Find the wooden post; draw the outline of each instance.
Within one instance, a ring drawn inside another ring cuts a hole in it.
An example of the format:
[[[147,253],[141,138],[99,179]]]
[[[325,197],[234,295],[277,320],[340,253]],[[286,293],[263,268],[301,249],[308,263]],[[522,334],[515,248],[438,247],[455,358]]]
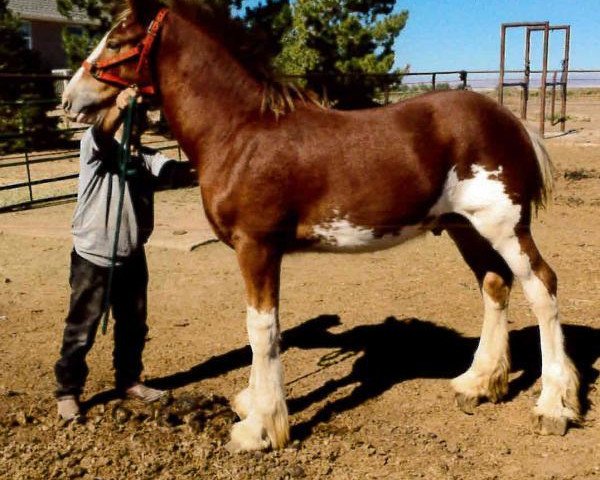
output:
[[[551,112],[550,116],[552,124],[554,124],[555,120],[555,113],[556,95],[557,73],[558,72],[554,70],[553,77],[551,88]]]
[[[563,70],[561,76],[561,121],[561,131],[565,133],[566,125],[567,94],[568,71],[569,67],[570,36],[570,26],[566,25],[565,28],[565,46],[563,64],[562,63]]]
[[[30,201],[33,202],[33,197],[31,181],[31,176],[29,158],[29,145],[28,138],[26,130],[25,120],[23,112],[23,108],[25,107],[25,102],[21,101],[16,102],[20,108],[19,112],[20,120],[19,130],[21,135],[23,135],[24,147],[25,152],[24,153],[25,163],[27,176],[28,188],[29,193]]]
[[[467,89],[467,80],[468,72],[464,70],[460,72],[459,77],[462,82],[462,89],[465,90]]]
[[[383,80],[384,84],[384,105],[388,105],[390,102],[390,93],[389,82],[388,78]]]
[[[540,112],[539,131],[542,138],[544,134],[545,124],[546,102],[546,89],[547,79],[548,59],[549,37],[549,22],[545,22],[544,29],[543,61],[542,70],[542,75],[540,89]]]
[[[523,89],[521,109],[521,119],[525,120],[527,119],[528,103],[529,96],[530,76],[531,69],[530,68],[530,53],[531,33],[531,29],[527,27],[526,34],[525,59],[524,85]]]
[[[498,89],[498,101],[500,105],[503,105],[503,91],[504,87],[505,65],[505,51],[506,29],[506,25],[503,24],[501,27],[501,35],[500,58],[499,78]]]

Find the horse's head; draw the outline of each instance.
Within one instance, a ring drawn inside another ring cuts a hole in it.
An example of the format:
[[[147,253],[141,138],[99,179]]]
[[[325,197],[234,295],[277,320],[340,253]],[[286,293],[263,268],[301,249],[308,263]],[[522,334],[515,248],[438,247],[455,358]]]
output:
[[[63,94],[62,103],[64,109],[71,119],[85,123],[92,123],[102,116],[106,109],[112,107],[119,92],[128,86],[137,85],[143,94],[154,94],[149,56],[156,36],[167,11],[160,9],[158,3],[153,11],[137,9],[134,1],[130,1],[130,8],[119,21],[103,38],[69,82]]]

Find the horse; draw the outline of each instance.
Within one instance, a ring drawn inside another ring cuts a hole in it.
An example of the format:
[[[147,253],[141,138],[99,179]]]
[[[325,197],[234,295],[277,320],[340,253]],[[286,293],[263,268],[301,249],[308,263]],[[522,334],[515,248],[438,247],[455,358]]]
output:
[[[204,8],[195,16],[183,0],[173,0],[168,10],[155,0],[128,0],[126,11],[75,74],[64,91],[63,106],[69,117],[90,123],[101,117],[121,89],[134,83],[157,96],[174,135],[198,171],[201,195],[207,218],[219,239],[235,251],[247,295],[246,327],[253,356],[248,386],[235,397],[231,406],[241,419],[232,427],[229,449],[239,451],[282,448],[289,440],[289,424],[279,350],[280,328],[278,312],[282,255],[301,250],[320,250],[354,253],[387,248],[428,232],[447,232],[477,279],[484,305],[482,334],[469,369],[451,381],[458,406],[469,413],[480,401],[498,402],[507,394],[510,365],[507,318],[509,296],[515,277],[519,280],[539,324],[542,359],[542,388],[533,410],[533,429],[540,434],[565,434],[569,425],[580,420],[578,371],[565,351],[557,300],[557,277],[537,248],[530,229],[533,216],[552,194],[552,163],[540,139],[507,110],[481,94],[467,91],[448,91],[428,94],[388,106],[356,111],[340,111],[318,105],[305,96],[267,82],[225,41],[230,31]]]

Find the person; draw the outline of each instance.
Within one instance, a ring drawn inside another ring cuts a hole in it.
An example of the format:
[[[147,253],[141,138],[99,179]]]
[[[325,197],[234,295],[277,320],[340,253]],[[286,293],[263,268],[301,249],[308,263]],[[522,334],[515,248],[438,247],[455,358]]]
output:
[[[124,113],[132,97],[141,100],[136,89],[128,88],[119,94],[114,105],[107,110],[104,116],[86,131],[81,139],[78,196],[72,223],[73,245],[69,280],[71,291],[69,312],[66,318],[60,357],[55,366],[57,388],[55,392],[59,417],[67,422],[81,417],[79,398],[82,393],[88,372],[86,357],[93,345],[99,324],[103,315],[117,221],[120,190],[119,181],[118,152],[119,144],[114,137],[122,125]],[[143,369],[142,357],[147,331],[147,296],[148,274],[144,245],[153,231],[153,194],[157,179],[166,177],[173,183],[186,176],[181,170],[190,170],[185,164],[172,160],[155,151],[140,146],[132,155],[127,173],[116,259],[109,302],[115,322],[113,360],[116,388],[121,395],[149,402],[159,400],[166,392],[148,387],[139,380]],[[139,130],[132,138],[132,143],[139,145]]]

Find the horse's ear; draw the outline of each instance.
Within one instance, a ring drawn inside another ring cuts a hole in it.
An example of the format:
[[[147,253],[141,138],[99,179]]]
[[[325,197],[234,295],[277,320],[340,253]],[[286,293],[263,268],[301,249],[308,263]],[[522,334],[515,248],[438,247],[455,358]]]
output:
[[[156,0],[127,0],[128,5],[134,17],[138,23],[145,26],[149,24],[155,17],[159,9],[163,7],[160,1]]]

